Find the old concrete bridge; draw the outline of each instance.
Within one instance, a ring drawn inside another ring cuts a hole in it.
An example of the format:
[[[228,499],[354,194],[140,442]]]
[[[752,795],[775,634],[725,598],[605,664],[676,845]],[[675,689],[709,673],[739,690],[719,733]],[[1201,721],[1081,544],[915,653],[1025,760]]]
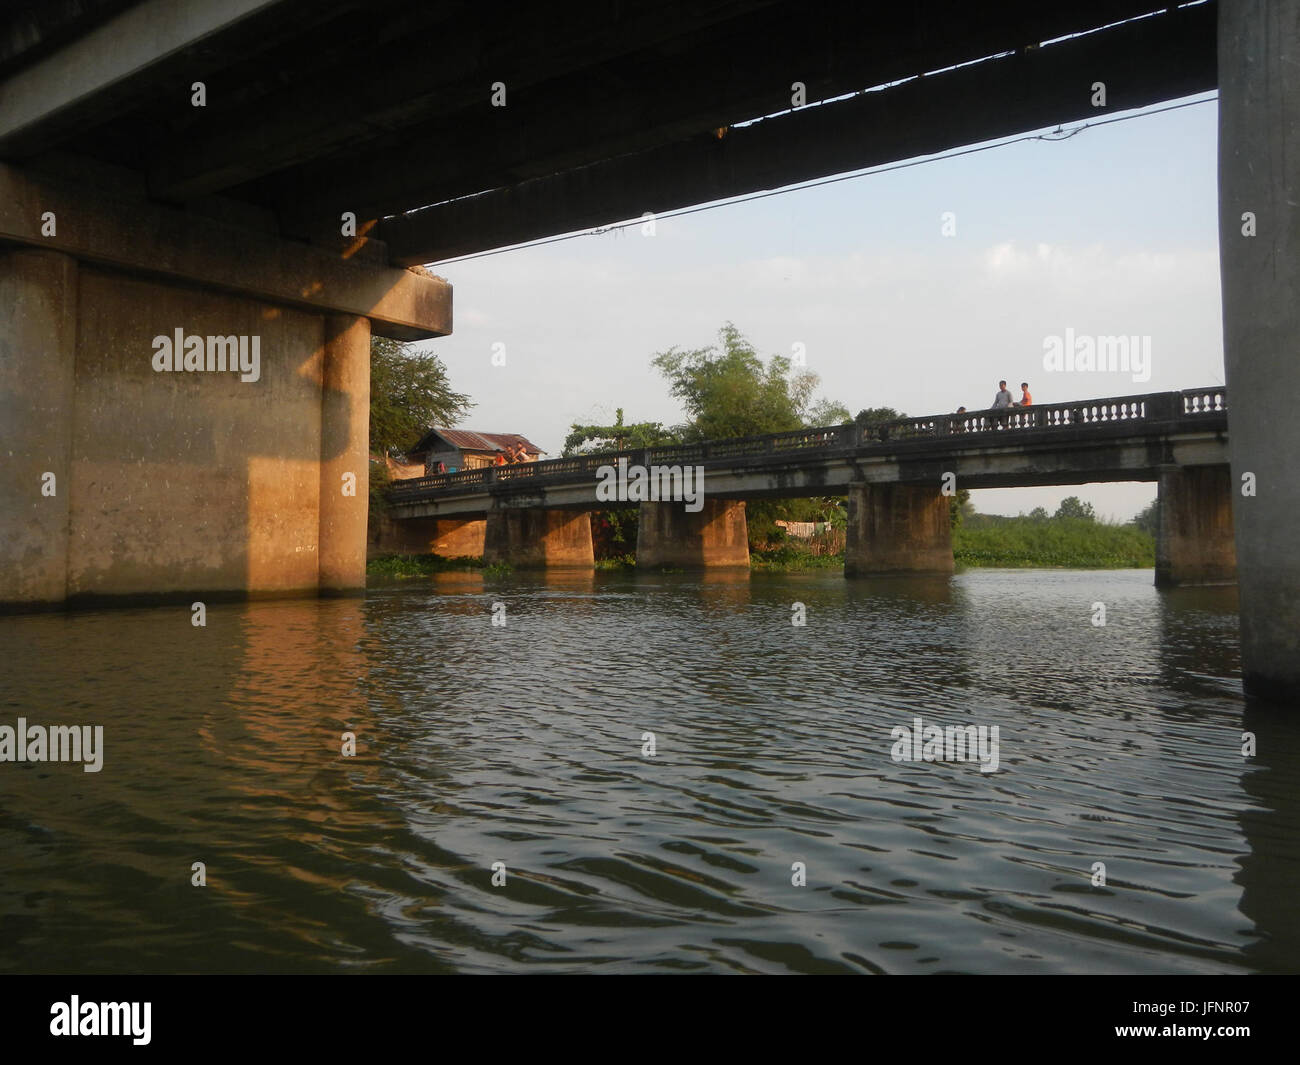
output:
[[[612,505],[599,497],[597,486],[628,470],[656,471],[653,501],[627,495],[639,508],[637,564],[701,567],[749,565],[744,500],[848,494],[846,574],[951,573],[953,569],[947,498],[955,489],[1071,484],[1105,481],[1157,481],[1160,518],[1155,582],[1162,585],[1230,583],[1236,579],[1225,390],[1212,388],[1012,409],[1001,415],[987,411],[896,420],[877,427],[838,426],[486,468],[398,481],[389,492],[391,513],[404,549],[540,566],[592,566],[590,511]]]
[[[1108,113],[1219,89],[1221,262],[1226,380],[1237,397],[1228,452],[1234,479],[1253,472],[1259,494],[1234,508],[1246,689],[1290,698],[1300,692],[1300,552],[1295,545],[1300,427],[1292,415],[1300,384],[1300,207],[1300,0],[1240,0],[1173,5],[1144,0],[864,3],[859,0],[547,0],[510,9],[443,0],[13,0],[0,9],[0,506],[0,605],[27,608],[107,597],[355,591],[364,586],[369,336],[434,337],[452,330],[450,285],[409,266],[1095,117],[1094,84],[1106,83]],[[156,344],[180,331],[196,343],[175,370],[155,365]],[[256,337],[262,354],[258,375],[221,369],[228,351],[249,349]],[[817,106],[790,107],[795,82]]]

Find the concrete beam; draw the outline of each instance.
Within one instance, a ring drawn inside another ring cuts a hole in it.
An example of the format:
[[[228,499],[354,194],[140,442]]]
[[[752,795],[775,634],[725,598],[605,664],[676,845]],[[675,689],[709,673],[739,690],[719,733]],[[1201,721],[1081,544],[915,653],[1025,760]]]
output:
[[[800,110],[728,132],[721,140],[706,131],[691,139],[384,220],[376,230],[396,263],[431,262],[564,232],[676,209],[898,160],[931,154],[973,143],[1150,104],[1215,88],[1215,9],[1208,5],[1173,11],[1113,28],[919,79],[836,103]],[[1106,83],[1109,106],[1102,112],[1091,105],[1093,83]]]
[[[371,158],[372,150],[357,151],[357,143],[373,139],[378,131],[396,131],[385,148],[397,153],[399,169],[414,174],[412,161],[400,161],[400,152],[419,148],[421,138],[409,134],[411,124],[460,110],[470,112],[460,118],[495,128],[508,110],[490,106],[491,84],[501,80],[516,101],[540,82],[673,41],[678,48],[691,35],[701,35],[716,46],[719,23],[775,5],[776,0],[694,5],[665,18],[662,2],[635,0],[612,6],[605,0],[572,0],[562,5],[521,5],[508,20],[484,19],[482,9],[470,6],[429,29],[419,23],[430,16],[416,8],[400,13],[408,31],[373,57],[364,53],[364,37],[353,63],[314,71],[262,103],[254,122],[245,113],[226,116],[167,145],[150,163],[150,188],[160,196],[192,196],[216,191],[340,152],[330,167],[329,188],[350,188],[333,164],[354,174],[358,156]],[[433,148],[439,169],[460,153],[453,143],[441,138]],[[392,156],[364,167],[369,180],[382,179]],[[439,42],[437,63],[429,63],[430,39]],[[301,190],[315,197],[321,189],[310,179]]]
[[[140,274],[175,279],[301,309],[367,317],[375,334],[409,340],[448,335],[452,329],[452,288],[447,282],[403,269],[374,266],[306,244],[292,242],[142,199],[131,199],[117,190],[105,192],[71,178],[29,173],[25,168],[0,163],[0,240],[63,252],[76,258]],[[45,217],[54,215],[55,234],[42,233]]]
[[[103,115],[109,105],[119,108],[139,101],[156,83],[163,71],[173,70],[176,94],[188,95],[190,83],[203,70],[188,51],[284,5],[287,0],[150,0],[135,4],[0,84],[0,156],[11,158],[38,151],[75,128],[90,115]]]
[[[860,0],[831,0],[809,12],[787,2],[753,12],[697,40],[681,38],[679,19],[657,19],[652,32],[635,36],[636,49],[614,61],[532,85],[511,76],[509,107],[490,108],[478,84],[439,94],[441,110],[382,145],[344,157],[318,159],[285,175],[279,201],[295,232],[313,232],[348,208],[369,219],[545,176],[789,109],[793,82],[804,83],[808,101],[824,100],[1114,21],[1133,13],[1127,0],[1095,0],[1083,9],[1062,5],[957,6],[922,25],[907,8],[863,4]],[[244,122],[217,141],[168,144],[165,165],[192,170],[191,183],[175,182],[171,188],[216,189],[223,166],[246,158],[266,168],[291,144],[302,107],[274,135],[261,124]],[[671,24],[675,39],[671,51],[652,47]],[[422,76],[444,77],[444,67],[432,72],[415,63]],[[336,86],[321,86],[321,93],[339,92]],[[153,178],[157,189],[168,187],[161,177]],[[851,42],[853,47],[828,46],[828,42]]]

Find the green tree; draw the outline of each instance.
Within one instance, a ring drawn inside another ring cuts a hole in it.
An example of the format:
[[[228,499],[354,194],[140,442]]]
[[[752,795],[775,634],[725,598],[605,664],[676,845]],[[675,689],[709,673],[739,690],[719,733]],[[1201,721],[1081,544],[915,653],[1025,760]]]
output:
[[[451,388],[446,367],[436,355],[416,351],[410,345],[384,337],[371,337],[370,409],[370,449],[381,456],[410,449],[430,427],[452,427],[475,405],[467,395],[456,392]]]
[[[1153,537],[1157,536],[1159,515],[1158,510],[1158,500],[1154,500],[1133,518],[1130,524]]]
[[[574,423],[564,445],[563,455],[567,456],[659,446],[678,442],[675,436],[659,422],[624,423],[624,411],[621,407],[616,410],[616,421],[611,425],[583,425]]]
[[[1032,509],[1027,516],[1030,521],[1039,522],[1044,522],[1049,520],[1049,515],[1045,508],[1039,506]]]
[[[838,402],[823,398],[811,407],[806,413],[805,418],[806,424],[810,427],[821,427],[852,424],[853,419],[847,406]]]
[[[775,355],[765,363],[753,346],[730,321],[720,329],[717,344],[705,348],[684,351],[677,348],[656,355],[651,362],[669,381],[671,393],[682,402],[689,420],[674,431],[682,442],[759,435],[813,426],[849,423],[848,407],[826,400],[812,401],[819,379],[816,374],[795,368],[789,358]],[[746,509],[751,544],[759,545],[779,536],[776,520],[824,520],[837,501],[792,499],[749,502]]]
[[[975,508],[970,501],[970,491],[966,489],[957,489],[956,494],[949,498],[950,515],[950,528],[955,529],[960,527],[966,517],[974,513]]]
[[[853,420],[856,425],[861,428],[876,428],[885,423],[906,418],[906,414],[889,407],[875,407],[860,410]]]
[[[1071,496],[1062,501],[1055,514],[1055,518],[1077,518],[1096,522],[1096,513],[1092,504],[1083,502],[1076,496]]]
[[[810,406],[819,378],[809,371],[794,371],[790,358],[775,355],[765,364],[752,345],[730,321],[719,330],[719,344],[684,352],[674,347],[653,357],[652,364],[670,381],[670,393],[681,401],[690,420],[676,430],[684,441],[758,435],[806,427],[809,411],[823,408]]]

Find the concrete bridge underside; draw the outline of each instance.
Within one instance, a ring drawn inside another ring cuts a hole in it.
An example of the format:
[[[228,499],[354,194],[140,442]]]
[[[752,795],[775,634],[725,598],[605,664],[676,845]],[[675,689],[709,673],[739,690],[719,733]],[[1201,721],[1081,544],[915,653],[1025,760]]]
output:
[[[1229,453],[1233,485],[1252,473],[1259,490],[1234,506],[1246,690],[1278,697],[1300,696],[1300,558],[1291,529],[1300,505],[1294,397],[1300,393],[1300,207],[1300,0],[1242,0],[1177,7],[1127,0],[889,3],[738,0],[533,3],[503,20],[493,7],[387,0],[14,0],[0,12],[0,412],[8,434],[0,480],[0,603],[21,607],[107,597],[359,589],[364,579],[366,333],[417,339],[451,331],[450,286],[402,267],[1097,116],[1092,84],[1106,82],[1109,113],[1219,87],[1221,260],[1227,384],[1236,396]],[[151,340],[179,328],[192,335],[261,337],[261,378],[151,371]],[[836,102],[791,110],[795,81],[810,100]],[[338,488],[353,473],[355,496]]]

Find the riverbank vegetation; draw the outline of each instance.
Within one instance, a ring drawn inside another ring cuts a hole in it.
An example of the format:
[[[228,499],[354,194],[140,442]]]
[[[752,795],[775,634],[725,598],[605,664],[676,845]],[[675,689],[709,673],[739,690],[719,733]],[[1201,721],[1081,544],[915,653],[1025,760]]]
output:
[[[423,577],[438,573],[456,571],[485,570],[484,558],[466,556],[447,558],[432,554],[416,555],[389,554],[375,557],[367,562],[367,576],[385,576],[403,578]]]
[[[1149,533],[1133,524],[1112,524],[1085,517],[1007,516],[973,514],[968,516],[962,526],[953,530],[953,555],[958,565],[999,567],[1129,568],[1153,568],[1155,561],[1155,540]]]

